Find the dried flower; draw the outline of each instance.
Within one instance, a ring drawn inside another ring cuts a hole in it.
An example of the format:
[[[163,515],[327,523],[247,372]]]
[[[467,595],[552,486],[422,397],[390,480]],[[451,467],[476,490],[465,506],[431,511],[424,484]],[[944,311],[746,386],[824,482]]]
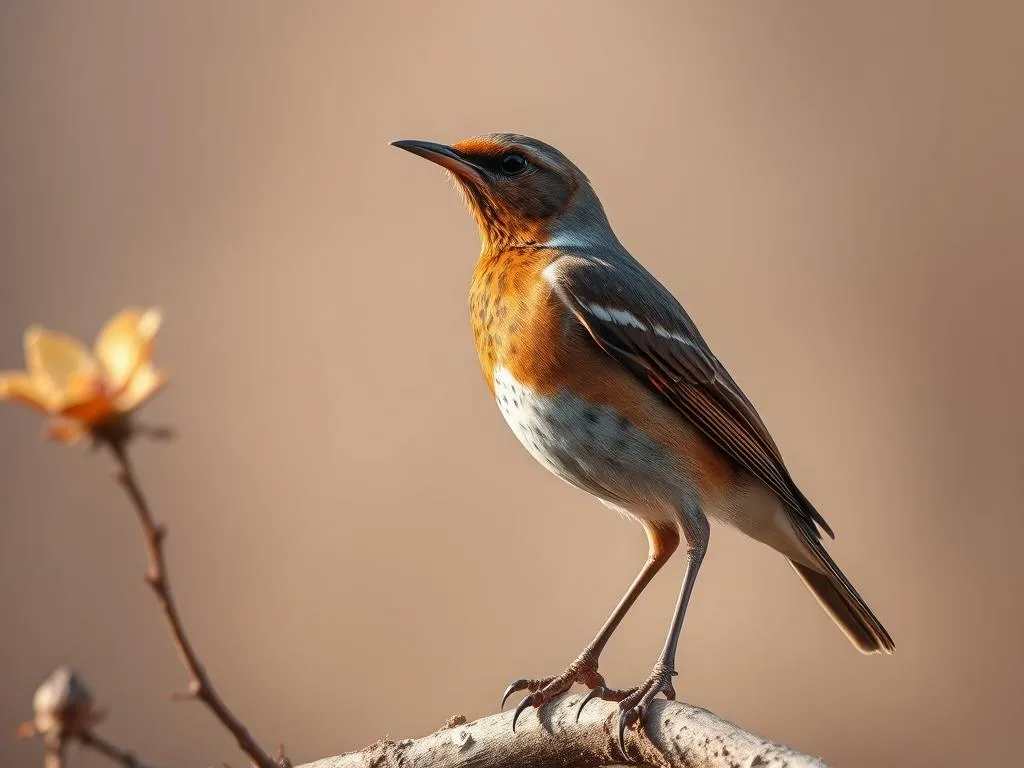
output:
[[[110,320],[100,333],[92,351],[72,337],[33,326],[25,331],[24,344],[27,372],[0,373],[0,399],[14,400],[53,417],[46,430],[51,438],[72,443],[87,433],[93,433],[135,410],[154,395],[166,381],[166,375],[155,370],[151,362],[152,345],[161,321],[161,314],[156,310],[125,309]]]
[[[75,734],[87,730],[102,719],[104,713],[95,707],[91,692],[73,669],[63,666],[56,669],[38,688],[33,698],[34,719],[19,726],[19,735],[24,738],[39,734]]]

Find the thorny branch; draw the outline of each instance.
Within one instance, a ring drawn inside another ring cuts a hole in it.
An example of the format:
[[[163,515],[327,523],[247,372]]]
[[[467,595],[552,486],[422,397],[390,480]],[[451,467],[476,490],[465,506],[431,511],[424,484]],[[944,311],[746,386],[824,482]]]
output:
[[[279,768],[279,763],[270,757],[258,744],[245,726],[226,705],[214,687],[186,633],[171,590],[163,548],[166,529],[155,522],[149,505],[143,493],[127,450],[128,437],[123,434],[114,434],[104,439],[118,463],[117,479],[126,492],[134,508],[141,527],[149,561],[145,578],[157,598],[181,660],[189,675],[189,684],[186,692],[175,697],[193,699],[204,703],[218,720],[234,737],[239,747],[258,768]]]

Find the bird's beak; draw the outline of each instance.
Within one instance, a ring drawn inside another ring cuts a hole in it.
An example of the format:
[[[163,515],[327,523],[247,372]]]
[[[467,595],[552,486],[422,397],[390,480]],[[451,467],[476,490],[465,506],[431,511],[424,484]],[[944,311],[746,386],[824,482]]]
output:
[[[400,140],[391,142],[391,145],[405,150],[429,160],[466,179],[483,184],[485,180],[482,174],[482,169],[452,148],[442,144],[427,141],[413,140]]]

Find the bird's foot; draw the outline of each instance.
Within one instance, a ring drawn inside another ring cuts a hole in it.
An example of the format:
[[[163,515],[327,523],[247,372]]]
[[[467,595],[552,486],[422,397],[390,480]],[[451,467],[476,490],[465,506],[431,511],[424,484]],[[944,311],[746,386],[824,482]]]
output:
[[[674,700],[676,695],[671,679],[676,674],[674,669],[660,661],[653,669],[646,681],[638,687],[624,690],[610,690],[600,686],[594,687],[583,699],[577,707],[576,716],[577,723],[586,704],[596,698],[619,702],[619,716],[617,732],[619,748],[624,753],[624,737],[626,728],[643,719],[651,703],[660,693],[664,693],[667,699]]]
[[[561,675],[539,679],[520,679],[513,682],[505,689],[501,702],[502,708],[511,694],[528,689],[531,693],[522,700],[515,710],[512,726],[514,732],[520,715],[529,707],[538,708],[546,702],[567,691],[577,682],[593,690],[605,690],[605,680],[598,670],[598,657],[594,654],[585,650]]]

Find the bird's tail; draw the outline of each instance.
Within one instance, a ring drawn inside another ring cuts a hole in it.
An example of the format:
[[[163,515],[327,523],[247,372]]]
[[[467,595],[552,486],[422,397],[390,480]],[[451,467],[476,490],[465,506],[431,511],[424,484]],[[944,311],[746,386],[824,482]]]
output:
[[[812,548],[822,568],[815,569],[791,560],[790,564],[839,627],[862,653],[891,653],[894,649],[894,643],[890,635],[820,543],[814,542]]]

